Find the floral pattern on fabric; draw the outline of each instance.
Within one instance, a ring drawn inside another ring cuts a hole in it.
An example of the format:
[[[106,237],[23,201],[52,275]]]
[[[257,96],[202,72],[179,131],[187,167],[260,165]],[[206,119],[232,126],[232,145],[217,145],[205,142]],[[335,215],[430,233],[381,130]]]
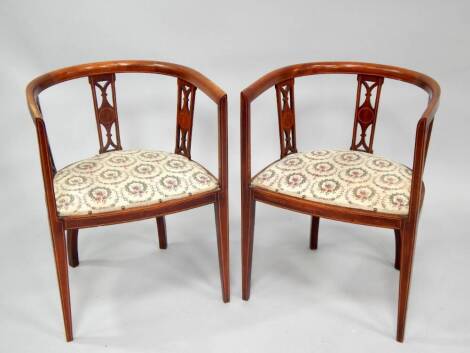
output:
[[[218,188],[218,181],[214,176],[199,164],[183,156],[166,152],[145,150],[129,150],[108,152],[93,157],[70,165],[57,172],[54,178],[54,186],[57,208],[60,216],[64,216],[105,212],[158,203],[216,189]]]
[[[333,150],[323,150],[304,153],[293,153],[270,165],[255,176],[252,180],[252,186],[304,199],[346,207],[362,209],[386,213],[408,215],[412,170],[405,166],[365,152]]]

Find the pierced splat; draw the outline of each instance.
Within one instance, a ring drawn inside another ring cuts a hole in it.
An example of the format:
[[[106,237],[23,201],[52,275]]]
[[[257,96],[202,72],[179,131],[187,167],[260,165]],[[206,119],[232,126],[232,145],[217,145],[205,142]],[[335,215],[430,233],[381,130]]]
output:
[[[381,89],[384,79],[383,77],[367,75],[357,75],[358,84],[357,89],[356,107],[351,150],[362,151],[370,153],[373,153],[372,147],[373,145],[376,121],[380,97]],[[375,98],[372,106],[372,96],[375,91]],[[363,98],[362,91],[363,86],[365,90],[365,95]],[[369,133],[369,137],[367,142],[368,131]],[[358,127],[360,127],[360,131],[358,131]]]
[[[191,143],[193,119],[196,87],[188,82],[178,78],[177,84],[178,86],[177,109],[176,141],[175,149],[175,153],[185,156],[190,159],[191,157]]]
[[[98,132],[101,153],[122,149],[120,138],[116,99],[115,86],[115,74],[103,74],[101,75],[89,76],[89,82],[91,86]],[[112,105],[108,99],[108,88],[111,87],[112,101]],[[101,96],[101,103],[98,102],[97,91]],[[115,138],[113,141],[113,129],[115,134]]]
[[[290,79],[275,85],[277,101],[278,117],[281,154],[281,158],[291,153],[297,153],[296,143],[295,120],[294,90],[294,79]]]

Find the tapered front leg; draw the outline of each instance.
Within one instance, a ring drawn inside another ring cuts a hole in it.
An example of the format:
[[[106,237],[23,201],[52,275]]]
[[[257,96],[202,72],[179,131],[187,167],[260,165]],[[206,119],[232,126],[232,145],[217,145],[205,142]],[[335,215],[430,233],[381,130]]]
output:
[[[60,294],[62,309],[66,338],[67,341],[72,341],[73,339],[72,323],[70,299],[67,258],[67,249],[64,229],[60,223],[51,222],[51,233],[54,256]]]
[[[416,229],[416,225],[407,225],[401,229],[401,247],[400,272],[399,295],[397,329],[397,341],[403,342],[404,338],[405,326],[410,286],[414,253]]]
[[[228,203],[225,195],[219,194],[214,205],[215,212],[216,228],[220,276],[221,278],[222,294],[223,301],[226,303],[230,301],[230,283],[229,260],[229,239],[228,216]]]
[[[71,229],[67,230],[67,241],[68,255],[69,265],[74,268],[78,266],[79,265],[78,248],[78,229]]]
[[[311,218],[310,243],[310,249],[314,250],[317,249],[318,245],[318,239],[319,221],[319,217],[313,216]]]
[[[395,263],[394,265],[395,269],[400,270],[401,244],[401,236],[400,231],[399,229],[395,229]]]
[[[254,229],[255,217],[255,201],[251,193],[242,199],[242,205],[242,278],[242,296],[243,300],[249,300],[250,296],[251,286],[252,258],[253,254]]]
[[[166,217],[162,216],[156,218],[157,224],[157,229],[159,244],[160,249],[167,249],[167,243],[166,224],[165,218]]]

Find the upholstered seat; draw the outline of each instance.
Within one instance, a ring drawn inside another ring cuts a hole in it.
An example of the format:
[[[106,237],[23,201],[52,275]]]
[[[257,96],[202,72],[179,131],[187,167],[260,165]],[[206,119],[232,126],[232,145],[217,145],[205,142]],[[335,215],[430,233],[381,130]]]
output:
[[[166,152],[146,150],[128,150],[108,152],[72,164],[58,171],[54,179],[54,186],[57,208],[60,216],[64,216],[104,212],[158,203],[185,197],[194,194],[218,189],[218,181],[212,174],[199,164],[183,156]]]
[[[279,193],[318,202],[347,207],[394,214],[408,214],[412,171],[404,165],[365,152],[337,150],[323,150],[311,152],[291,154],[270,165],[255,176],[252,180],[252,186],[265,189]]]

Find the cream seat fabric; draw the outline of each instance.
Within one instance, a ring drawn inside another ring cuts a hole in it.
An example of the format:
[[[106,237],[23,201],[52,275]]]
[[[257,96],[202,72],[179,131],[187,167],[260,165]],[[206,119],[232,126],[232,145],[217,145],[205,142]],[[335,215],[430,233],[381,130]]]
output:
[[[252,180],[252,186],[283,194],[314,201],[351,208],[355,208],[387,213],[404,215],[408,214],[409,201],[411,184],[411,169],[401,164],[364,152],[336,150],[322,150],[312,152],[291,154],[270,165],[255,176]]]
[[[54,179],[54,187],[59,215],[64,216],[104,212],[158,203],[216,189],[218,188],[218,181],[214,176],[199,164],[183,156],[166,152],[146,150],[129,150],[108,152],[72,164],[58,171]]]

